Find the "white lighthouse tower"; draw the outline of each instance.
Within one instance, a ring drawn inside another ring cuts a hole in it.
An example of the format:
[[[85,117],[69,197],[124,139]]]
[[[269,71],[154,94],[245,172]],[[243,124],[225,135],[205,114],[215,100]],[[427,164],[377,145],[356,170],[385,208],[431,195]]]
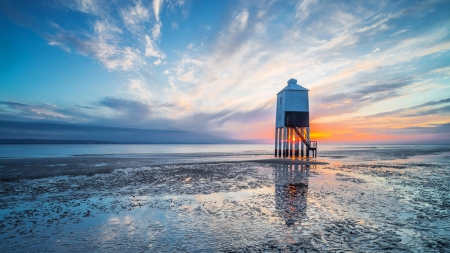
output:
[[[297,79],[291,79],[287,81],[287,86],[277,94],[276,121],[275,144],[275,156],[283,157],[302,156],[304,155],[304,149],[306,152],[306,157],[309,157],[309,151],[312,151],[312,155],[317,157],[317,142],[310,140],[309,115],[309,109],[308,90],[297,84]],[[301,148],[299,153],[300,140],[301,142]]]

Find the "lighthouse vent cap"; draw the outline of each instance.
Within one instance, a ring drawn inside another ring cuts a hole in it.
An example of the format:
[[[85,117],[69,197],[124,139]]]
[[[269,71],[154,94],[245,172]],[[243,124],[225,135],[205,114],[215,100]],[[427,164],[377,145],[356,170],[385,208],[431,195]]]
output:
[[[298,84],[296,79],[291,78],[291,79],[287,81],[288,85],[278,93],[276,94],[279,94],[284,91],[307,91],[309,90],[303,87]]]
[[[287,81],[288,85],[291,84],[297,84],[297,80],[293,78],[292,78]]]

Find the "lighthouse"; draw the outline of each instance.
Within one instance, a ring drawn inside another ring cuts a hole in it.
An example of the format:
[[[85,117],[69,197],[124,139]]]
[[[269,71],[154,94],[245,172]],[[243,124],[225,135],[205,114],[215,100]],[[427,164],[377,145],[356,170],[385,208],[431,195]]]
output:
[[[311,151],[312,156],[317,156],[317,142],[310,140],[309,108],[308,89],[305,88],[297,84],[297,80],[293,78],[287,81],[287,86],[279,92],[277,94],[275,144],[275,156],[284,157],[294,157],[304,156],[309,157]]]

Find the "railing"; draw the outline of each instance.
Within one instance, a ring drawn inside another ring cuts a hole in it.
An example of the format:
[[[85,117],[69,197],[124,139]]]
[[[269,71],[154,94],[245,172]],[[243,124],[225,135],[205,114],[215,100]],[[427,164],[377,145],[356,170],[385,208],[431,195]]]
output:
[[[294,130],[299,137],[305,145],[306,146],[308,150],[317,149],[317,141],[310,141],[310,140],[303,130],[304,129],[300,128],[294,127]]]

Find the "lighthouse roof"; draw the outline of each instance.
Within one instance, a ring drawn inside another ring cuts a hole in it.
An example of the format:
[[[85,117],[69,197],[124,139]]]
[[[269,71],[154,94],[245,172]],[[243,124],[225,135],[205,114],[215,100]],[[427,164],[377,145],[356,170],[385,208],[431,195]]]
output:
[[[278,93],[278,94],[284,91],[307,91],[309,90],[303,87],[298,84],[296,79],[291,78],[291,79],[287,81],[287,86]]]

